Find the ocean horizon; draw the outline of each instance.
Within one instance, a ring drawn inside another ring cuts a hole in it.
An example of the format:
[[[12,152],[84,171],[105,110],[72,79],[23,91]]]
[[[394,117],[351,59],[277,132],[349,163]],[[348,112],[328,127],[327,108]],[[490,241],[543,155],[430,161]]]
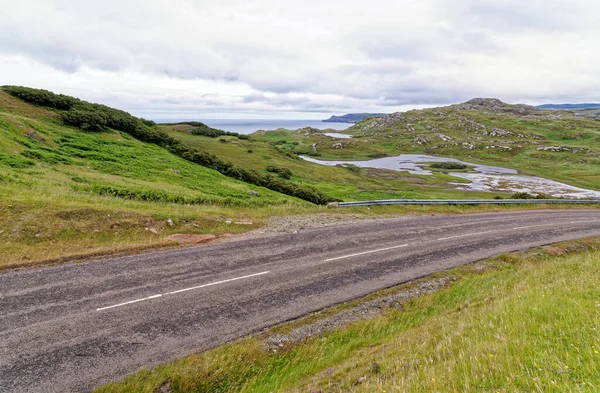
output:
[[[201,122],[211,127],[225,131],[236,132],[242,134],[250,134],[259,130],[273,130],[281,128],[294,130],[306,127],[311,127],[322,130],[331,129],[339,131],[344,130],[353,125],[349,123],[336,123],[324,122],[320,120],[284,119],[152,119],[158,123],[173,123],[191,121],[196,121]]]

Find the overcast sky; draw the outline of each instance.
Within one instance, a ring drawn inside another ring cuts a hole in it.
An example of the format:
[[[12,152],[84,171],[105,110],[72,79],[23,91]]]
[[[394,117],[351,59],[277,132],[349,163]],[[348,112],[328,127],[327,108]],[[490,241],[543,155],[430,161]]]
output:
[[[352,112],[390,112],[411,108],[461,102],[476,96],[495,97],[511,103],[600,102],[600,2],[596,0],[379,0],[364,1],[206,0],[100,0],[0,0],[0,85],[13,84],[43,88],[114,106],[148,118],[321,118],[325,115]]]

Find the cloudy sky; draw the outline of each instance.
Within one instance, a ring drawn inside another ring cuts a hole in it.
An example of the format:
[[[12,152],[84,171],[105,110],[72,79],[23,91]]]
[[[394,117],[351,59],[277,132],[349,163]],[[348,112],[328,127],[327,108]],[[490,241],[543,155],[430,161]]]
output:
[[[279,0],[102,0],[0,0],[0,85],[15,84],[43,88],[114,106],[148,118],[321,118],[325,115],[368,111],[385,112],[464,101],[475,96],[497,97],[508,102],[538,103],[557,102],[600,102],[600,3],[596,0],[395,0],[346,1],[320,0],[287,1]]]

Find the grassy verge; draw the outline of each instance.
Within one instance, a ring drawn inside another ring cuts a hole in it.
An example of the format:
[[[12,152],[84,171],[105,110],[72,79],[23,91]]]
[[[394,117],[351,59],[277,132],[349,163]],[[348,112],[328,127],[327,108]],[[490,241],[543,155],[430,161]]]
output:
[[[211,204],[198,205],[137,201],[108,196],[101,196],[44,186],[32,185],[28,190],[19,186],[0,188],[0,270],[17,267],[40,265],[72,260],[82,260],[96,257],[144,252],[157,248],[180,246],[175,242],[166,239],[171,234],[209,234],[218,235],[239,234],[267,225],[269,217],[286,216],[293,222],[296,215],[329,214],[336,216],[336,222],[346,219],[389,217],[395,215],[462,214],[540,209],[589,209],[589,206],[557,205],[513,206],[380,206],[336,209],[306,204],[285,204],[255,207],[251,209]]]
[[[595,392],[600,383],[600,238],[593,238],[499,257],[437,274],[436,278],[451,277],[443,289],[403,302],[401,311],[391,307],[378,316],[283,347],[280,351],[266,350],[264,343],[271,336],[357,304],[361,301],[339,306],[296,322],[273,328],[267,333],[245,339],[150,370],[139,371],[122,381],[99,388],[96,392],[154,392],[158,390],[176,392],[456,392],[506,392],[519,391],[542,392]],[[410,283],[370,296],[367,300],[412,288],[419,283]]]

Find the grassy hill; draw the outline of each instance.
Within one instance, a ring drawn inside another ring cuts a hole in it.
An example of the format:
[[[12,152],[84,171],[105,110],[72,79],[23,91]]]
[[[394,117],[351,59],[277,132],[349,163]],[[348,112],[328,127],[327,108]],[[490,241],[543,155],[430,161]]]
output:
[[[83,131],[76,127],[64,125],[60,118],[60,111],[31,105],[0,90],[0,266],[15,265],[38,260],[168,244],[164,239],[170,233],[233,233],[248,229],[248,225],[225,224],[225,220],[239,221],[276,214],[280,211],[303,211],[310,208],[311,203],[226,176],[213,169],[190,162],[155,144],[142,142],[125,132],[108,128],[100,132]]]

